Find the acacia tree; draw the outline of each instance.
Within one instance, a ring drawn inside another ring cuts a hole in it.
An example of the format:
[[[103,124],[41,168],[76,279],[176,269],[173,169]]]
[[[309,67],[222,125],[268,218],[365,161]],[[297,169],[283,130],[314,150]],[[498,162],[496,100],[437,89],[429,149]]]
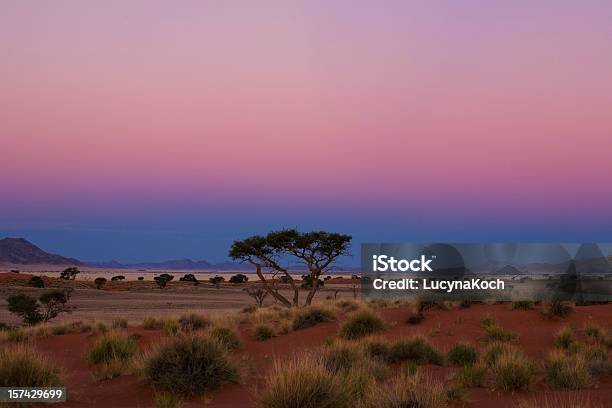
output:
[[[348,235],[320,231],[301,233],[294,229],[269,232],[266,236],[253,236],[243,240],[234,242],[229,252],[229,257],[242,263],[247,262],[255,266],[257,275],[261,281],[265,290],[282,304],[288,307],[299,307],[299,287],[289,273],[286,267],[280,266],[283,260],[293,257],[306,266],[308,273],[309,281],[314,283],[310,286],[304,305],[310,305],[319,287],[319,278],[322,273],[326,273],[338,257],[347,255],[352,237]],[[293,292],[293,299],[289,300],[279,292],[276,282],[277,275],[290,285]],[[272,272],[272,280],[267,280],[262,271],[264,267]]]

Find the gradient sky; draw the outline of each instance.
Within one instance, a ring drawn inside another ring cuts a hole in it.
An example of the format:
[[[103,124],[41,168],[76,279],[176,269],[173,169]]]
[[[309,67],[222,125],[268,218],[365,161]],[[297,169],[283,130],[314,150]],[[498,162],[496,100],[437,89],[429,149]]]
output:
[[[232,240],[278,228],[325,229],[354,234],[354,245],[366,241],[457,241],[534,242],[612,241],[612,3],[608,1],[142,1],[50,1],[4,0],[0,21],[0,236],[22,236],[51,251],[88,260],[144,261],[186,257],[222,261]]]

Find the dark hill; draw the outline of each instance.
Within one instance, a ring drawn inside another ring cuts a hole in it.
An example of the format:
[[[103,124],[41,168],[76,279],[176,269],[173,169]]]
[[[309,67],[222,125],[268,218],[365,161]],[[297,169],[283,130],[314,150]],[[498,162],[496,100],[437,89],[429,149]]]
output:
[[[82,265],[82,262],[75,259],[69,258],[54,254],[47,253],[28,241],[22,238],[5,238],[0,240],[0,263],[19,264],[41,264],[64,265]]]

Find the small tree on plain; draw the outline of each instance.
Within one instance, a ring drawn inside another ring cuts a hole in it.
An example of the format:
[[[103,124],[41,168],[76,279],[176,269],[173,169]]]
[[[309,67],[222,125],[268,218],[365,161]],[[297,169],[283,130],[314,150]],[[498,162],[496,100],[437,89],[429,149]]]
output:
[[[28,283],[29,285],[30,286],[38,288],[44,288],[44,282],[41,276],[32,276],[29,281]]]
[[[7,298],[8,308],[9,312],[13,313],[20,317],[25,325],[34,325],[42,321],[43,317],[39,310],[40,306],[37,302],[36,298],[30,296],[22,293],[18,294],[12,295]]]
[[[157,276],[155,277],[154,278],[154,282],[155,281],[160,289],[162,289],[166,287],[168,282],[168,279],[165,277],[161,276]]]
[[[225,278],[221,276],[217,275],[208,279],[216,288],[218,288],[220,287],[220,283],[225,281]]]
[[[75,280],[76,276],[80,273],[79,269],[75,267],[69,267],[62,271],[60,275],[60,278],[66,280]]]
[[[293,257],[306,266],[312,282],[304,305],[310,305],[319,287],[319,279],[322,273],[327,272],[337,258],[349,254],[351,236],[342,234],[320,231],[301,233],[294,229],[269,232],[266,236],[253,236],[241,241],[235,241],[229,251],[229,257],[242,263],[247,262],[254,266],[257,274],[265,289],[279,302],[288,307],[299,307],[299,287],[289,273],[287,267],[282,266],[280,262],[289,257]],[[280,293],[263,274],[263,267],[272,271],[272,281],[275,281],[277,276],[284,277],[291,287],[294,299],[290,300]]]
[[[107,283],[107,279],[103,277],[97,277],[94,281],[94,283],[97,289],[102,289],[103,286]]]
[[[248,295],[254,299],[258,307],[262,307],[265,299],[268,295],[268,291],[266,291],[263,287],[259,286],[255,286],[257,287],[245,288],[244,290]]]
[[[242,274],[237,274],[230,277],[229,281],[230,283],[239,284],[248,282],[248,278],[246,275]]]
[[[64,290],[55,290],[50,292],[46,292],[39,296],[38,300],[31,296],[24,294],[18,294],[7,297],[8,309],[9,311],[21,317],[24,324],[29,325],[34,325],[41,322],[46,322],[56,317],[61,313],[68,312],[72,310],[67,304],[70,298],[72,292],[72,288]]]
[[[121,275],[116,275],[118,276],[113,276],[111,279],[111,281],[120,281],[125,279],[125,276]]]

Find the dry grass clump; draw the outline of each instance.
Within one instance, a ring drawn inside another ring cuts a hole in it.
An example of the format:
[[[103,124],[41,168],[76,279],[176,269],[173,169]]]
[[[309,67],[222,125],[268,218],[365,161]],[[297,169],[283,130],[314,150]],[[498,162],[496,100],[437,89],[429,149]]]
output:
[[[458,365],[463,366],[468,365],[472,365],[476,363],[478,359],[478,352],[475,346],[465,343],[460,343],[453,346],[447,355],[447,360],[452,363]]]
[[[554,345],[562,349],[569,350],[572,346],[576,344],[576,338],[572,329],[568,325],[560,330],[555,336],[554,341]]]
[[[544,316],[551,319],[556,318],[563,318],[573,311],[573,306],[568,302],[563,301],[559,300],[553,300],[545,305],[543,312]]]
[[[146,317],[143,321],[143,328],[146,330],[154,330],[159,329],[163,327],[163,322],[153,317]]]
[[[267,340],[276,336],[275,331],[270,326],[261,324],[255,327],[255,331],[254,333],[255,339],[259,341],[263,341]]]
[[[360,340],[359,345],[363,353],[371,359],[379,361],[388,361],[390,353],[391,347],[388,341],[382,338],[371,337]]]
[[[511,306],[512,310],[530,310],[534,308],[534,302],[532,301],[514,301]]]
[[[123,318],[117,318],[119,319],[114,319],[112,322],[112,327],[113,329],[126,328],[128,327],[128,323],[127,319]]]
[[[455,382],[459,387],[464,388],[482,387],[485,381],[487,373],[487,367],[482,364],[477,364],[473,365],[466,365],[458,369],[453,378]]]
[[[415,336],[409,339],[403,339],[398,341],[391,346],[389,353],[389,360],[392,362],[402,362],[406,361],[415,363],[416,364],[431,364],[442,365],[444,362],[444,356],[438,351],[422,336]]]
[[[33,349],[23,345],[15,345],[0,348],[0,387],[50,387],[63,385],[59,370],[56,364],[52,364],[43,356]]]
[[[518,338],[518,334],[506,330],[499,326],[495,324],[485,327],[484,340],[488,342],[507,342],[515,340]]]
[[[592,380],[588,365],[584,358],[575,356],[570,357],[560,351],[553,351],[549,356],[546,365],[546,370],[547,380],[550,385],[555,388],[576,389],[585,388],[591,386]]]
[[[193,396],[201,395],[207,391],[218,388],[223,384],[230,381],[237,381],[238,371],[228,360],[226,347],[217,341],[205,336],[192,334],[171,337],[167,343],[148,355],[143,362],[143,375],[146,382],[154,386],[158,386],[176,394]]]
[[[497,357],[491,369],[496,386],[505,391],[513,391],[529,389],[533,380],[534,372],[534,364],[524,356],[524,354],[516,349],[509,349],[501,352]]]
[[[159,394],[154,397],[154,408],[179,408],[183,406],[183,402],[182,399],[174,395],[167,393],[162,393],[164,394]]]
[[[507,343],[501,342],[494,342],[489,344],[488,344],[484,351],[482,358],[483,363],[489,367],[492,367],[497,361],[500,355],[504,353],[517,352],[521,351],[516,347]]]
[[[298,330],[314,326],[320,323],[331,321],[335,320],[336,317],[334,312],[330,307],[316,306],[309,306],[298,311],[293,320],[293,325],[292,323],[293,330]]]
[[[32,339],[32,335],[31,331],[28,331],[21,328],[14,328],[5,332],[5,336],[6,340],[10,342],[21,343],[27,343]]]
[[[323,364],[327,370],[333,373],[340,373],[345,375],[356,370],[362,370],[368,373],[368,375],[377,379],[384,379],[388,374],[387,367],[382,360],[372,358],[363,352],[363,345],[339,341],[325,347],[322,352],[321,357]]]
[[[430,378],[424,377],[418,374],[410,376],[400,376],[396,378],[388,384],[373,388],[366,400],[360,407],[375,408],[398,408],[402,407],[431,408],[438,408],[446,406],[447,396],[443,384]]]
[[[432,310],[436,310],[447,311],[451,308],[449,306],[446,302],[440,301],[430,301],[422,300],[424,301],[419,301],[417,304],[417,308],[418,312],[423,312]]]
[[[591,323],[587,323],[584,327],[584,331],[585,335],[591,338],[598,340],[602,338],[604,332],[602,328],[599,326]]]
[[[376,314],[366,309],[363,309],[350,315],[347,320],[340,329],[340,336],[347,339],[358,339],[384,330],[385,326],[384,321]]]
[[[177,320],[173,319],[167,319],[163,321],[163,325],[162,328],[164,332],[167,336],[174,336],[178,334],[181,328],[181,326]]]
[[[344,299],[346,300],[341,300],[336,302],[335,304],[341,311],[345,312],[345,313],[354,311],[362,307],[362,303],[359,302],[355,300],[348,300]]]
[[[354,398],[344,380],[343,376],[337,375],[327,370],[321,360],[311,355],[302,355],[291,358],[287,361],[276,361],[273,368],[266,377],[264,388],[259,396],[257,404],[260,408],[346,408],[353,407]]]
[[[95,322],[94,328],[94,332],[99,334],[103,334],[107,332],[108,330],[108,328],[105,323],[101,322],[97,321],[99,322]]]
[[[480,323],[481,327],[486,328],[494,326],[497,326],[497,323],[496,318],[488,314],[481,319]]]
[[[179,317],[178,322],[180,326],[181,330],[188,332],[191,331],[202,330],[208,328],[212,324],[211,320],[204,316],[196,313],[189,313]]]
[[[94,374],[99,379],[108,379],[116,377],[124,373],[132,368],[134,360],[139,351],[137,343],[134,337],[121,333],[115,331],[111,331],[99,338],[94,344],[87,354],[86,357],[89,362],[95,365]]]
[[[240,339],[236,333],[231,329],[227,327],[223,326],[215,326],[210,329],[208,333],[211,338],[217,341],[223,345],[229,350],[234,350],[239,349],[242,345]]]

